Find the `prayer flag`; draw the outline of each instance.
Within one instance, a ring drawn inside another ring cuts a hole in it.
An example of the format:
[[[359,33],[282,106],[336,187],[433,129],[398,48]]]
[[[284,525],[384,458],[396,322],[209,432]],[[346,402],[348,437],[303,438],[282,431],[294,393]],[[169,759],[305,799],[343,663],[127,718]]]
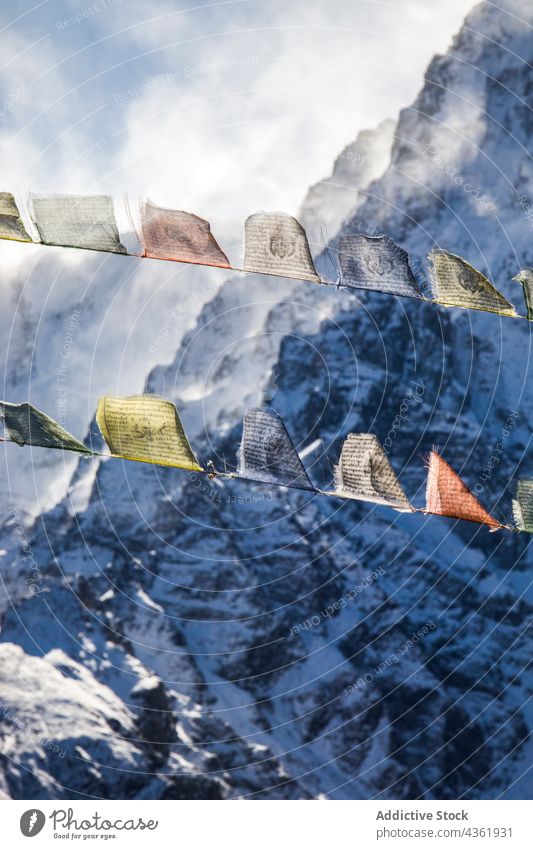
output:
[[[147,395],[126,397],[117,397],[103,396],[99,401],[96,420],[111,453],[115,456],[126,459],[199,471],[203,471],[191,448],[174,404],[157,396]]]
[[[33,242],[26,230],[24,224],[21,218],[13,195],[7,192],[0,192],[0,238],[4,239],[28,242]]]
[[[435,298],[441,304],[447,306],[458,306],[466,308],[486,311],[509,316],[517,316],[514,306],[493,286],[485,276],[460,257],[443,250],[436,250],[428,255],[431,263],[430,272]]]
[[[115,218],[112,198],[104,195],[85,196],[63,195],[53,195],[49,196],[32,196],[31,201],[33,219],[43,243],[53,245],[119,253],[126,253],[126,249],[120,242],[118,230]]]
[[[238,474],[241,478],[279,485],[314,491],[315,487],[311,483],[282,420],[272,409],[252,408],[245,413],[242,440],[238,457]]]
[[[258,272],[266,274],[321,282],[314,266],[305,231],[297,219],[283,213],[257,213],[249,217],[245,223],[245,248],[244,271]]]
[[[423,298],[408,262],[408,254],[387,236],[370,237],[364,234],[340,236],[339,243],[339,259],[341,274],[341,282],[344,286],[385,292],[391,294],[417,298]]]
[[[520,479],[517,484],[516,495],[516,499],[513,499],[513,514],[516,525],[519,530],[529,533],[533,533],[533,479]]]
[[[0,400],[0,418],[4,420],[5,438],[21,446],[28,445],[74,451],[89,454],[93,454],[89,449],[69,433],[58,423],[47,415],[28,403],[14,404]]]
[[[209,222],[193,214],[182,211],[162,208],[148,201],[141,207],[141,239],[146,257],[230,268],[228,259],[211,233]]]
[[[335,480],[336,494],[344,497],[387,505],[401,511],[412,511],[412,507],[378,439],[374,434],[364,433],[348,434],[343,445],[338,465],[335,470]]]
[[[488,525],[493,529],[504,527],[486,511],[457,474],[434,449],[430,454],[426,493],[426,508],[424,512]]]

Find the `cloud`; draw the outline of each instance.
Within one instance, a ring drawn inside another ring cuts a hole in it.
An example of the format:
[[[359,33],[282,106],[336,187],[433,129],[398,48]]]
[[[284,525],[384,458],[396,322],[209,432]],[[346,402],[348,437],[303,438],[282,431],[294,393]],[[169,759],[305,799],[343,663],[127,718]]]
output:
[[[23,87],[24,93],[9,111],[9,120],[0,138],[6,175],[39,189],[80,191],[103,190],[149,192],[158,200],[228,219],[239,218],[258,208],[296,210],[308,186],[328,173],[335,155],[361,130],[395,114],[415,96],[432,53],[444,50],[471,4],[470,0],[436,0],[429,6],[422,0],[387,2],[341,0],[287,3],[227,2],[177,9],[174,4],[97,0],[93,3],[57,3],[52,13],[47,3],[5,30],[10,46],[3,78],[4,97]]]
[[[329,172],[334,156],[361,130],[395,114],[413,98],[422,83],[425,68],[434,50],[444,50],[471,4],[466,0],[433,3],[430,16],[420,2],[392,4],[360,2],[269,4],[267,11],[250,3],[231,5],[223,20],[208,28],[202,15],[179,23],[179,43],[171,20],[157,21],[147,27],[149,42],[159,44],[158,75],[147,76],[130,91],[115,92],[113,96],[124,109],[123,126],[116,137],[120,139],[119,165],[115,175],[117,186],[130,178],[138,191],[151,193],[158,201],[196,210],[212,219],[240,219],[260,208],[296,211],[308,186]]]

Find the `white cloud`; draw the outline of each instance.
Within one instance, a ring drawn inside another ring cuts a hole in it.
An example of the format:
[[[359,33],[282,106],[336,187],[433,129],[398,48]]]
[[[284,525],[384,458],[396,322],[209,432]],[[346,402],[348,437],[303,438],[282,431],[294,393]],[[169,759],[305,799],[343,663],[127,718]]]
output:
[[[8,31],[10,43],[8,90],[23,81],[26,95],[11,109],[10,122],[2,138],[4,166],[12,181],[32,180],[32,187],[85,191],[111,188],[119,194],[129,189],[147,192],[163,202],[193,209],[209,217],[240,218],[259,207],[296,210],[309,184],[328,173],[335,155],[361,130],[395,114],[415,96],[432,53],[445,50],[472,0],[402,0],[395,2],[336,0],[288,3],[241,2],[212,4],[181,10],[165,3],[117,3],[59,32],[56,21],[80,11],[80,3],[59,4],[38,28],[29,15]],[[139,96],[128,96],[128,89],[138,89]]]
[[[422,84],[424,70],[433,52],[445,50],[471,4],[466,0],[432,2],[430,15],[426,2],[393,3],[343,2],[334,3],[268,4],[268,15],[252,3],[232,6],[218,33],[215,27],[200,36],[208,19],[200,16],[179,25],[182,45],[160,51],[160,69],[179,78],[151,77],[142,81],[139,95],[126,100],[124,127],[119,132],[121,149],[115,187],[127,184],[161,202],[197,211],[222,227],[226,220],[240,221],[248,214],[260,208],[296,211],[308,186],[329,172],[334,156],[364,128],[372,126],[410,102]],[[175,28],[166,20],[148,27],[150,44],[174,44]],[[179,63],[175,57],[188,54],[195,35],[194,59]]]

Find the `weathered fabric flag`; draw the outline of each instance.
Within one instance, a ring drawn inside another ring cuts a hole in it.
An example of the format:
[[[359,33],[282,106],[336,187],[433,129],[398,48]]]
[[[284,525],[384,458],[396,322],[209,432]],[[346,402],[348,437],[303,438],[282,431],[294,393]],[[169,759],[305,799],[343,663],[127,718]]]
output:
[[[92,454],[92,452],[54,420],[28,403],[14,404],[0,400],[0,417],[4,423],[4,438],[21,446],[27,445],[74,451],[87,454]]]
[[[238,456],[238,473],[239,477],[262,482],[308,490],[315,491],[282,420],[273,410],[260,408],[251,408],[244,415],[242,440]]]
[[[13,194],[6,192],[0,192],[0,238],[3,239],[27,242],[31,242],[32,240],[25,228],[18,209]]]
[[[470,309],[481,310],[509,316],[517,316],[515,308],[489,281],[485,276],[460,257],[443,250],[436,250],[429,253],[430,267],[430,273],[435,299],[444,306],[458,306]]]
[[[457,474],[439,454],[434,450],[430,452],[426,494],[426,508],[424,512],[488,525],[493,529],[503,528],[502,524],[495,519],[486,511]]]
[[[517,276],[512,278],[522,284],[528,320],[533,322],[533,269],[527,268],[522,270],[521,270]]]
[[[418,298],[422,296],[408,262],[408,254],[387,236],[370,237],[364,234],[342,235],[339,240],[339,260],[341,275],[341,284],[345,286],[379,291],[397,295]]]
[[[203,471],[191,448],[174,404],[156,396],[148,395],[120,397],[103,396],[99,401],[96,419],[98,425],[111,453],[115,456],[126,459],[198,471]]]
[[[193,214],[184,211],[162,208],[148,201],[141,208],[141,241],[147,257],[228,268],[230,267],[228,259],[211,233],[209,222]]]
[[[519,530],[529,533],[533,533],[533,479],[520,479],[517,484],[516,499],[513,499],[513,513],[515,524]]]
[[[339,463],[335,470],[335,480],[336,494],[346,498],[351,498],[390,506],[400,511],[412,511],[412,507],[378,439],[374,434],[360,433],[348,435],[342,447]]]
[[[32,217],[37,228],[42,242],[46,244],[119,253],[127,253],[126,248],[121,244],[114,212],[113,201],[110,196],[100,195],[77,196],[73,195],[53,195],[49,196],[31,196]]]
[[[245,247],[244,270],[291,278],[310,280],[319,283],[321,282],[314,266],[305,231],[299,222],[293,217],[283,213],[258,213],[248,217],[245,223]]]

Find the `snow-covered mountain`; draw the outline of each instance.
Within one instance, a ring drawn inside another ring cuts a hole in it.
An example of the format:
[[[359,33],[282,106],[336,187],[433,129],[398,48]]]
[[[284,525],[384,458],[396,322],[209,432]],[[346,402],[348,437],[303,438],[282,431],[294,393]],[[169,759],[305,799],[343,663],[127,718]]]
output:
[[[433,517],[393,513],[386,508],[204,478],[161,468],[94,459],[67,460],[6,445],[6,518],[2,532],[2,681],[0,713],[2,791],[11,797],[302,798],[515,798],[531,794],[530,626],[533,602],[527,538]],[[41,284],[21,280],[16,302],[27,304],[9,338],[4,395],[14,401],[27,396],[48,412],[68,318],[80,299],[83,315],[70,366],[69,417],[62,422],[78,435],[90,429],[97,394],[148,389],[174,399],[199,457],[232,464],[239,441],[241,417],[247,406],[270,404],[282,415],[315,482],[328,485],[342,439],[350,431],[371,431],[390,444],[390,458],[415,505],[423,504],[424,456],[435,443],[489,508],[509,519],[512,478],[522,469],[531,474],[530,324],[363,292],[360,297],[309,283],[207,272],[117,257],[93,258],[67,270],[74,298],[69,303],[53,284],[62,252],[39,265]],[[489,275],[510,300],[521,305],[521,289],[510,278],[523,266],[533,264],[531,226],[525,205],[532,196],[530,105],[533,12],[516,0],[504,0],[499,8],[483,2],[472,11],[448,53],[432,60],[422,92],[397,121],[360,138],[341,155],[331,178],[312,188],[301,209],[315,246],[341,232],[389,233],[410,252],[414,271],[423,285],[427,250],[438,245],[460,254]],[[23,510],[33,492],[55,505],[29,524]],[[316,260],[324,269],[331,260],[327,249]],[[176,297],[185,291],[186,309],[176,308]],[[31,351],[24,350],[25,338],[38,339]],[[31,457],[38,466],[33,491]]]

